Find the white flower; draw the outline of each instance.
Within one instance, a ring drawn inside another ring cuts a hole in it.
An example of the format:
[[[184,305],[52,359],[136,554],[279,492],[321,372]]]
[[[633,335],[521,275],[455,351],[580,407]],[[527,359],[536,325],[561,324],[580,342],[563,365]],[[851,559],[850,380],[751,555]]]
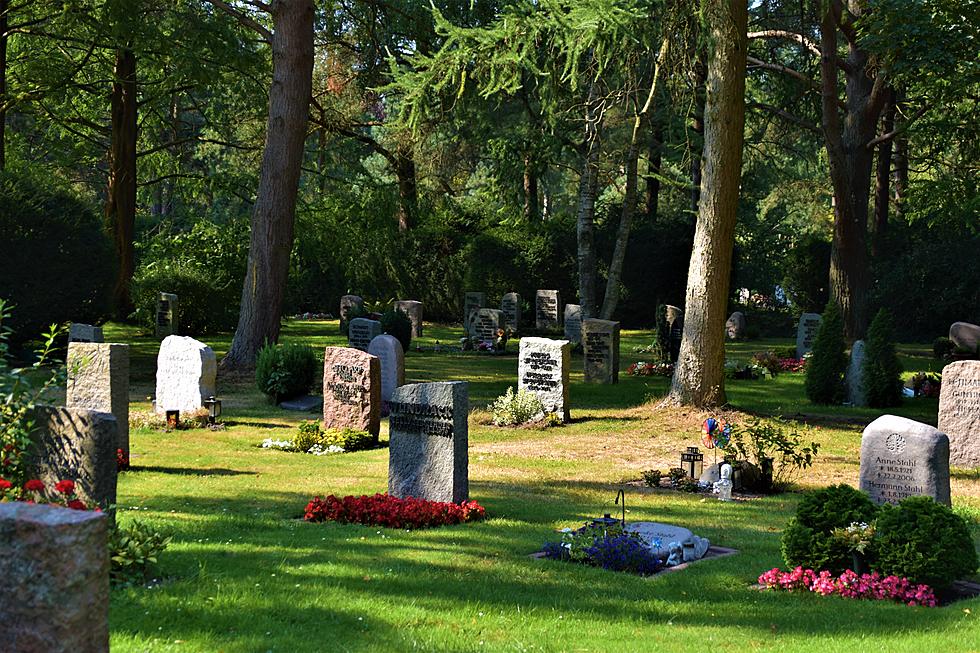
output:
[[[269,449],[290,450],[294,448],[292,441],[286,440],[276,440],[272,438],[268,438],[262,441],[261,447]]]

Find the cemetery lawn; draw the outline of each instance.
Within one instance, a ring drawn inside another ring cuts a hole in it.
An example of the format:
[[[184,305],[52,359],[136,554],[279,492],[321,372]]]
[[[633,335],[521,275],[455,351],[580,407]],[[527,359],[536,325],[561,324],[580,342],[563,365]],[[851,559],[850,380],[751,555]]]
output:
[[[160,559],[160,582],[149,588],[113,589],[110,618],[112,651],[656,651],[770,650],[789,651],[975,651],[980,649],[980,598],[935,609],[752,590],[758,574],[780,564],[779,535],[800,497],[794,493],[727,504],[701,496],[626,485],[628,520],[656,520],[684,525],[717,544],[740,550],[736,556],[697,563],[687,570],[646,579],[572,564],[528,558],[561,529],[618,509],[612,502],[622,483],[638,481],[641,470],[674,466],[684,446],[698,444],[702,412],[655,408],[667,387],[666,378],[625,376],[614,387],[583,384],[581,355],[573,356],[571,399],[573,424],[553,429],[503,429],[491,427],[483,406],[516,382],[517,357],[410,352],[406,357],[406,382],[465,379],[470,382],[470,495],[488,509],[486,522],[414,532],[301,521],[304,506],[315,495],[374,494],[387,488],[387,449],[321,457],[259,449],[263,438],[288,439],[303,416],[268,405],[249,378],[218,378],[226,429],[164,432],[134,427],[131,432],[132,469],[119,477],[119,520],[145,522],[173,535],[173,543]],[[802,374],[784,374],[771,381],[729,381],[730,418],[776,414],[808,420],[822,449],[816,465],[800,482],[805,487],[857,481],[860,430],[882,410],[814,407],[803,398]],[[132,413],[149,410],[158,341],[127,327],[108,325],[105,341],[132,343]],[[953,470],[953,505],[970,523],[975,544],[980,541],[980,474]],[[283,338],[313,345],[344,344],[335,322],[289,322]],[[927,345],[900,347],[906,371],[940,370]],[[937,400],[917,398],[892,412],[936,424]],[[649,332],[626,331],[622,339],[622,368],[645,357],[633,348],[651,343]],[[729,357],[748,359],[754,351],[792,344],[788,339],[729,344]],[[429,325],[422,345],[453,342],[459,330]],[[230,335],[204,338],[221,356],[230,344]]]

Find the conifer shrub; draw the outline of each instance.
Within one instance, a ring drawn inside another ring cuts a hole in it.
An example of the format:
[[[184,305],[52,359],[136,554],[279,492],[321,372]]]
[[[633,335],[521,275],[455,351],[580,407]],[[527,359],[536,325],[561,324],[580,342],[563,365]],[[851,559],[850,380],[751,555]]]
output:
[[[398,339],[403,348],[404,352],[408,353],[412,338],[412,324],[410,318],[401,310],[392,308],[384,312],[380,320],[383,332]]]
[[[832,300],[826,306],[814,343],[810,360],[807,364],[805,372],[805,393],[810,401],[820,404],[840,404],[844,395],[844,378],[848,363],[848,358],[845,352],[844,328],[842,316],[836,302]]]
[[[888,407],[901,405],[902,395],[901,365],[899,361],[893,340],[893,329],[891,316],[885,309],[881,309],[876,315],[869,328],[865,343],[865,357],[863,363],[863,377],[868,405],[872,407]]]
[[[831,536],[835,528],[845,528],[854,522],[870,523],[875,517],[878,509],[866,494],[847,485],[841,484],[806,494],[798,506],[796,514],[787,525],[782,534],[781,549],[784,560],[790,568],[800,566],[817,570],[828,570],[835,574],[851,567],[852,559],[850,551],[845,544]]]

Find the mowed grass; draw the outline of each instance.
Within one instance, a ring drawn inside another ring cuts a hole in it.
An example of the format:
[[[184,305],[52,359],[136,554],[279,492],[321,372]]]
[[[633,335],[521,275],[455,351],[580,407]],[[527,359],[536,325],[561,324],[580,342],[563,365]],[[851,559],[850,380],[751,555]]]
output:
[[[571,394],[573,423],[558,429],[500,429],[489,426],[484,406],[516,381],[517,357],[410,352],[406,357],[407,382],[461,379],[470,381],[470,494],[487,508],[489,519],[480,523],[415,532],[301,521],[302,509],[313,495],[384,492],[387,484],[387,449],[320,457],[257,449],[265,437],[289,438],[302,416],[267,404],[248,379],[218,379],[228,427],[222,431],[132,431],[132,470],[119,477],[120,521],[140,519],[172,534],[175,540],[160,560],[161,583],[156,587],[113,590],[111,612],[112,651],[683,651],[698,650],[863,651],[980,650],[980,598],[936,609],[757,591],[751,587],[760,572],[780,564],[779,534],[798,502],[797,493],[725,504],[709,498],[625,485],[629,520],[656,520],[685,525],[740,554],[649,579],[527,557],[559,529],[619,508],[612,503],[617,490],[649,468],[674,466],[683,446],[698,444],[702,412],[656,407],[667,388],[666,378],[622,376],[617,386],[585,385],[581,356],[574,356]],[[803,487],[857,481],[860,429],[881,411],[811,406],[803,397],[802,375],[785,374],[772,381],[729,381],[730,419],[779,414],[813,422],[812,437],[823,445],[819,461],[801,480]],[[110,326],[106,339],[133,344],[133,409],[148,409],[158,343],[128,327]],[[980,536],[980,476],[962,469],[953,476],[954,505],[970,521],[975,543]],[[283,338],[319,346],[345,344],[334,322],[289,322]],[[628,331],[622,338],[622,368],[645,357],[632,349],[651,343],[651,333]],[[936,400],[914,400],[893,412],[935,424]],[[937,369],[926,347],[901,347],[907,370]],[[747,359],[754,351],[793,344],[782,340],[731,344],[729,356]],[[460,330],[429,325],[421,344],[454,343]],[[230,343],[230,336],[204,338],[221,355]]]

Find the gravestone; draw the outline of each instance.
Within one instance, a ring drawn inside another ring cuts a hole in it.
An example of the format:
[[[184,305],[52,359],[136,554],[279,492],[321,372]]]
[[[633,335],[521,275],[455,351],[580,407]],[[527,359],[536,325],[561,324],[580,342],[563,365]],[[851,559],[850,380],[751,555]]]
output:
[[[618,383],[619,374],[620,322],[595,319],[585,319],[583,323],[584,369],[585,381],[606,384],[613,384]]]
[[[399,498],[413,497],[434,501],[459,503],[468,499],[468,382],[451,382],[421,383],[402,386],[396,390],[390,403],[390,429],[388,494]]]
[[[506,329],[511,333],[516,333],[519,331],[521,318],[521,298],[519,294],[514,292],[510,292],[503,295],[501,301],[500,310],[503,312]]]
[[[161,339],[178,333],[178,298],[176,294],[168,293],[160,293],[157,304],[156,321],[156,337]]]
[[[35,412],[36,419],[29,465],[36,477],[45,483],[50,498],[55,498],[54,485],[61,480],[73,480],[76,484],[76,493],[85,503],[96,504],[105,510],[116,503],[116,493],[118,468],[116,456],[118,434],[116,418],[110,413],[84,409],[38,405]]]
[[[943,368],[940,394],[938,423],[939,429],[949,437],[950,445],[950,463],[954,466],[970,469],[980,467],[980,406],[980,361],[972,360],[965,360],[949,364]]]
[[[157,360],[155,410],[159,415],[171,410],[177,410],[183,413],[192,413],[204,407],[203,401],[216,394],[216,379],[217,365],[214,351],[208,346],[190,337],[173,335],[166,338],[161,344]]]
[[[978,347],[980,347],[980,326],[965,322],[954,322],[949,329],[949,339],[959,348],[971,352],[978,353]]]
[[[381,392],[381,401],[386,403],[390,401],[394,390],[405,383],[404,360],[404,354],[402,346],[398,339],[390,335],[383,334],[374,338],[369,345],[368,353],[378,358],[380,366]]]
[[[372,340],[383,333],[381,322],[365,318],[354,318],[348,325],[348,346],[366,352]]]
[[[744,313],[737,311],[730,316],[726,322],[726,334],[728,338],[734,340],[745,338],[746,320]]]
[[[850,361],[845,378],[845,383],[847,392],[848,400],[853,406],[867,406],[866,387],[864,376],[865,346],[864,340],[856,340],[852,346],[850,357]]]
[[[10,502],[0,504],[0,592],[0,639],[4,651],[11,653],[83,652],[88,653],[109,653],[109,582],[110,560],[108,546],[109,517],[103,513],[67,509],[49,505]]]
[[[564,324],[564,338],[569,341],[575,346],[582,343],[582,323],[583,319],[582,308],[580,305],[572,304],[566,304],[564,308],[563,320]]]
[[[539,330],[551,330],[561,327],[560,300],[560,293],[556,290],[543,290],[539,289],[536,293],[535,310],[536,328]]]
[[[797,358],[801,358],[811,351],[822,319],[821,314],[811,313],[805,313],[799,318],[796,347],[796,354]]]
[[[684,318],[683,311],[675,307],[668,305],[667,310],[669,330],[669,345],[671,362],[676,363],[678,359],[682,341],[683,340]]]
[[[381,368],[379,358],[354,348],[326,347],[324,359],[323,395],[323,420],[325,427],[338,429],[349,428],[368,432],[377,437],[380,430],[381,396]],[[351,322],[352,329],[357,319]]]
[[[567,340],[556,340],[533,337],[525,337],[520,340],[519,355],[519,389],[535,393],[543,404],[545,413],[555,413],[565,422],[570,420],[569,399],[569,376],[571,345]]]
[[[693,532],[686,528],[664,523],[652,522],[636,522],[627,524],[625,531],[638,534],[649,548],[659,557],[666,557],[669,552],[669,545],[674,542],[681,543],[694,537]]]
[[[94,343],[100,343],[104,342],[103,331],[101,327],[79,323],[71,323],[69,333],[69,342]]]
[[[417,338],[423,336],[423,306],[420,301],[412,300],[399,300],[394,303],[395,310],[401,310],[410,320],[412,324],[412,338]]]
[[[341,297],[339,308],[339,315],[340,329],[341,333],[346,334],[351,318],[351,312],[359,313],[363,312],[364,304],[363,298],[357,295],[348,294]]]
[[[486,294],[482,292],[466,292],[464,296],[464,300],[463,323],[464,327],[467,331],[467,335],[471,336],[475,334],[469,332],[472,313],[486,307]]]
[[[936,501],[950,506],[949,440],[946,435],[935,428],[909,419],[892,415],[882,415],[866,427],[861,440],[859,488],[870,495],[872,500],[879,504],[887,502],[896,503],[905,497],[922,495],[931,497]]]
[[[477,338],[482,342],[488,342],[493,343],[497,336],[497,331],[505,326],[505,320],[503,312],[496,309],[482,308],[471,315],[470,326],[468,330],[471,336]]]
[[[112,413],[117,420],[118,437],[117,448],[122,449],[128,458],[130,449],[129,444],[129,345],[116,343],[93,343],[71,342],[68,347],[67,361],[68,375],[66,405],[70,408],[86,408],[92,410]]]
[[[666,305],[666,317],[669,327],[673,325],[677,320],[682,318],[684,311],[680,308],[676,306],[672,305]]]

